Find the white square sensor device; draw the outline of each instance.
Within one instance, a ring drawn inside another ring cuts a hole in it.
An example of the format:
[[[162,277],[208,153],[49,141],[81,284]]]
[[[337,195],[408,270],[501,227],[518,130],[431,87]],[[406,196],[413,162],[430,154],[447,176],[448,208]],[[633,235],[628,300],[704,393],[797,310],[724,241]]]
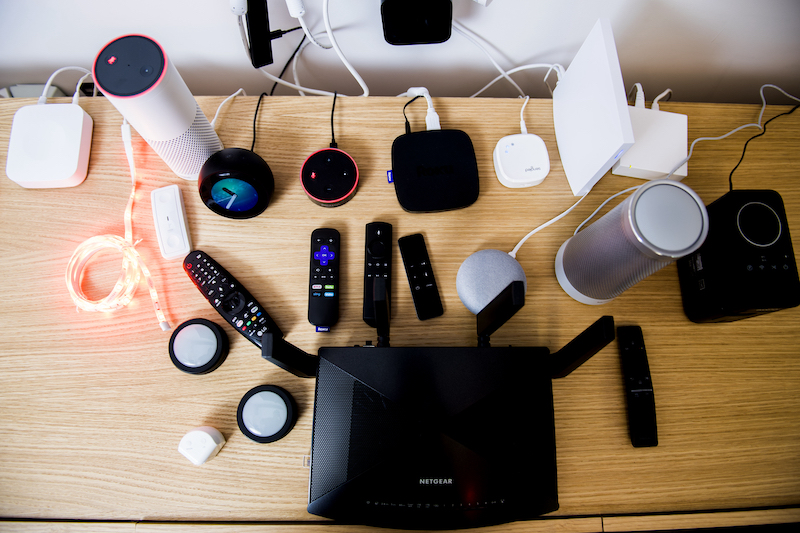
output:
[[[649,180],[664,179],[682,161],[687,158],[688,130],[688,115],[641,107],[628,106],[636,143],[617,160],[612,169],[613,174]],[[687,176],[688,163],[684,163],[669,178],[680,181]]]
[[[553,115],[556,138],[563,167],[574,196],[582,196],[589,192],[593,186],[634,143],[634,136],[618,57],[610,23],[607,19],[599,19],[553,91]]]
[[[93,122],[90,116],[77,104],[38,104],[21,107],[14,115],[10,136],[6,169],[6,173],[9,178],[23,187],[30,188],[52,188],[77,186],[86,179],[91,143]]]

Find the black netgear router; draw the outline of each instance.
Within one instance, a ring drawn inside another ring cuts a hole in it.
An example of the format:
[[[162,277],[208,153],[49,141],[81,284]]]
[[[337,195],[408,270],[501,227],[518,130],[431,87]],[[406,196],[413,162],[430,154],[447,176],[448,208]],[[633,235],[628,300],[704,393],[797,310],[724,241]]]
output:
[[[419,529],[446,529],[481,526],[532,518],[558,509],[554,416],[551,378],[565,376],[615,338],[613,318],[603,317],[555,355],[544,347],[490,348],[487,336],[523,305],[524,289],[519,281],[497,297],[506,301],[499,307],[486,306],[499,319],[479,315],[481,348],[368,347],[320,348],[318,358],[306,355],[279,338],[265,344],[261,355],[300,376],[309,377],[316,366],[316,383],[308,512],[348,523]]]

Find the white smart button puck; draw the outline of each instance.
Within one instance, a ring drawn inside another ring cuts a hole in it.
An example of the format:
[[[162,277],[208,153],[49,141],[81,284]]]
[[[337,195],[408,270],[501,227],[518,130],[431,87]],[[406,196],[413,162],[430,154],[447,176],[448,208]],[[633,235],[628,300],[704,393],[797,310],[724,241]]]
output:
[[[285,436],[293,427],[297,419],[297,409],[293,398],[288,392],[278,386],[270,385],[262,385],[249,390],[240,402],[237,413],[237,420],[240,430],[249,438],[260,443],[268,443],[276,441]]]
[[[178,326],[171,336],[169,347],[170,358],[177,368],[185,372],[193,374],[204,374],[212,371],[219,367],[226,358],[228,350],[228,339],[223,329],[218,325],[206,319],[199,318],[187,321]]]

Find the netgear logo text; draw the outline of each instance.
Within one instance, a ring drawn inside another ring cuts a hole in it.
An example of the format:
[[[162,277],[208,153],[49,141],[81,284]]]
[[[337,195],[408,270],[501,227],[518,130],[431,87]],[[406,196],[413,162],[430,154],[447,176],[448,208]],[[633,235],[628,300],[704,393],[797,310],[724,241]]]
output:
[[[421,485],[453,485],[453,478],[443,478],[445,479],[437,478],[420,478],[419,483]]]

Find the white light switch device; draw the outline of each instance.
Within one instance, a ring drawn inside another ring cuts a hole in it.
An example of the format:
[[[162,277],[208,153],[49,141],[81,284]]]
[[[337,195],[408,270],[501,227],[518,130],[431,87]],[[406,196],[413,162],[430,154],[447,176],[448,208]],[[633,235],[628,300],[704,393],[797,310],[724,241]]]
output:
[[[191,241],[186,220],[185,207],[180,189],[176,184],[154,189],[151,193],[151,201],[156,233],[161,253],[165,259],[176,259],[185,257],[191,250]]]

